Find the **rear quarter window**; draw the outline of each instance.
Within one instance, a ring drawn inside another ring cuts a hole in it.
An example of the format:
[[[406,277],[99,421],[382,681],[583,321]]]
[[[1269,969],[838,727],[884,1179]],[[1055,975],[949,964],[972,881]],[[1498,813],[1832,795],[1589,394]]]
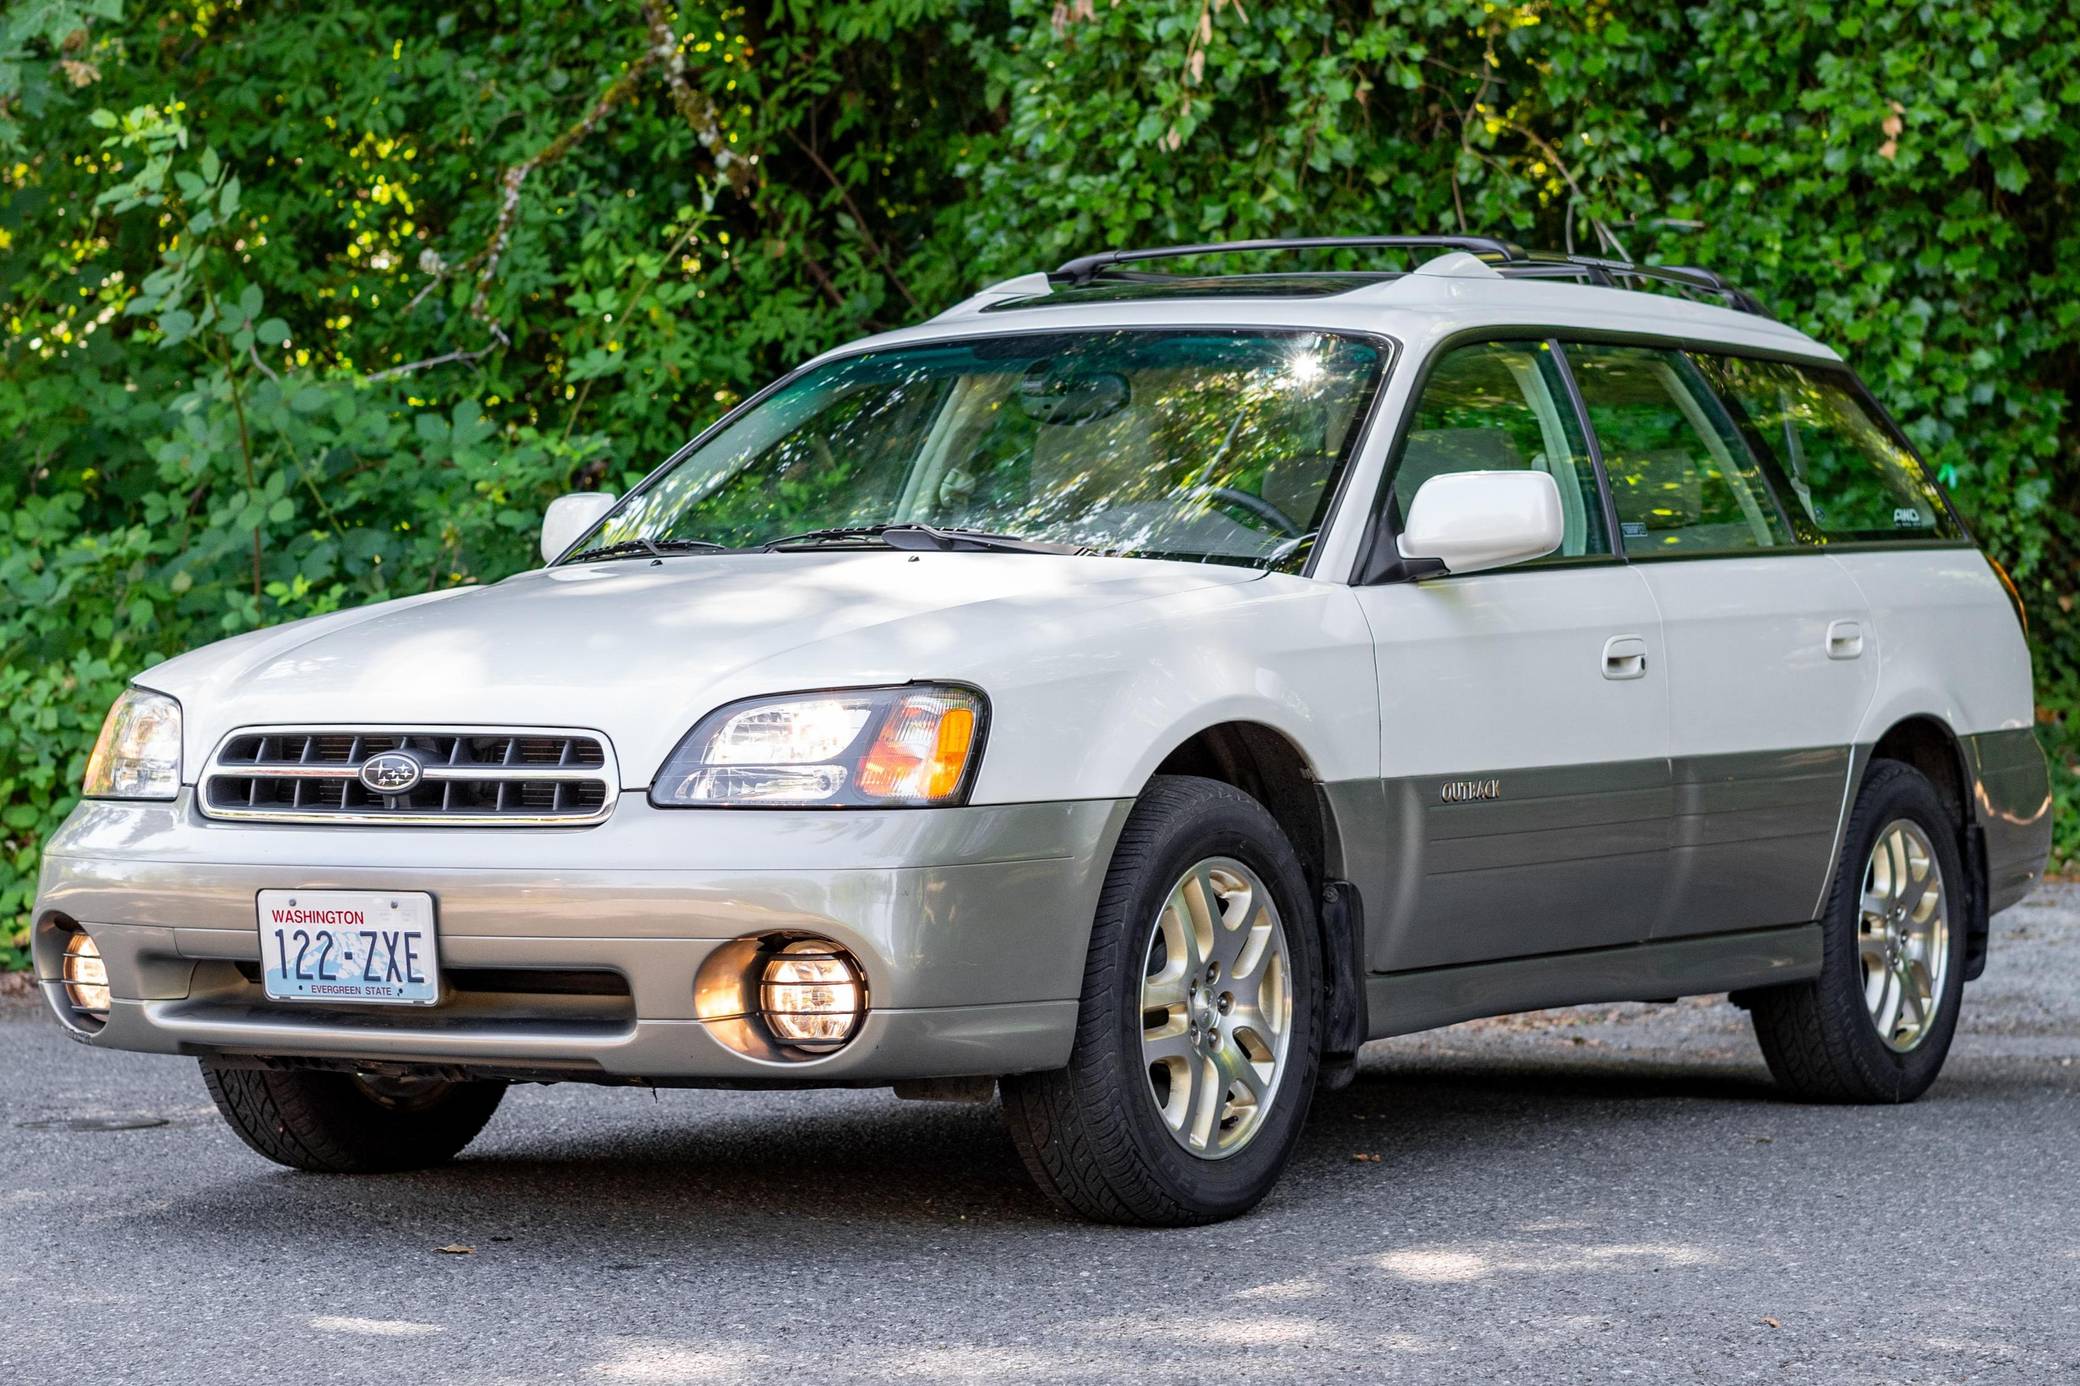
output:
[[[1822,542],[1906,542],[1960,539],[1961,530],[1920,460],[1872,412],[1844,372],[1780,362],[1727,356],[1700,357],[1698,362],[1776,464],[1787,504],[1803,529]]]

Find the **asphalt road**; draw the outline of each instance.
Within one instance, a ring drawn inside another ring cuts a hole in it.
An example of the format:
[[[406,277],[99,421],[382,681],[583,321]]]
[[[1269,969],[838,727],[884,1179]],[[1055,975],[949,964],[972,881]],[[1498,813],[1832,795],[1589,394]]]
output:
[[[2080,1382],[2080,887],[2053,887],[1999,919],[1991,971],[1968,991],[1966,1022],[1944,1078],[1920,1104],[1900,1109],[1805,1108],[1775,1098],[1740,1013],[1718,1002],[1588,1008],[1472,1025],[1372,1046],[1354,1087],[1319,1101],[1295,1168],[1258,1214],[1222,1227],[1152,1234],[1058,1220],[1032,1195],[992,1109],[901,1103],[884,1093],[724,1094],[520,1088],[464,1160],[441,1172],[371,1181],[292,1175],[259,1161],[218,1124],[189,1061],[86,1051],[22,1003],[0,1009],[0,1382],[391,1382],[1156,1381]]]

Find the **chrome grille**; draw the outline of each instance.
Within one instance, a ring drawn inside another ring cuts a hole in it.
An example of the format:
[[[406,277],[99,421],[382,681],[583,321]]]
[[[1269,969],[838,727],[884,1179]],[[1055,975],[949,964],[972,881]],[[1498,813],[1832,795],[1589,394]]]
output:
[[[606,739],[596,733],[557,729],[369,727],[253,727],[229,734],[206,765],[200,784],[200,808],[210,818],[283,822],[483,826],[580,825],[604,820],[618,793],[618,771]],[[396,794],[372,789],[359,777],[363,763],[386,752],[407,752],[422,768],[418,784]]]

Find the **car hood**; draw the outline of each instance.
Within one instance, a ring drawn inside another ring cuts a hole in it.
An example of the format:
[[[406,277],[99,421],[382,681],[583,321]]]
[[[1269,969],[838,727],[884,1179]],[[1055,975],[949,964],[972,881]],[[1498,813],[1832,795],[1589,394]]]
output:
[[[852,552],[696,555],[575,565],[525,573],[490,586],[455,589],[301,621],[223,641],[160,665],[137,680],[182,700],[188,780],[230,730],[273,723],[579,727],[605,733],[618,753],[626,786],[642,785],[701,714],[736,698],[807,689],[935,679],[965,680],[986,690],[1006,658],[1032,659],[1073,644],[1101,610],[1203,588],[1241,584],[1262,576],[1258,570],[1209,564],[1031,554]]]

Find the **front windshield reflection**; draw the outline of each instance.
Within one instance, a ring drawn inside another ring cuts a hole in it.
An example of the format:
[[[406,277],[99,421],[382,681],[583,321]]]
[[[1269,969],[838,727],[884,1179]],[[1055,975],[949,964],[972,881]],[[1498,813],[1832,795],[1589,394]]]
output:
[[[809,371],[756,404],[616,509],[579,548],[635,540],[703,540],[741,549],[787,534],[839,527],[913,524],[993,533],[1107,553],[1297,567],[1319,526],[1380,380],[1385,349],[1376,343],[1321,333],[1206,331],[1067,332],[970,339],[860,354]]]

